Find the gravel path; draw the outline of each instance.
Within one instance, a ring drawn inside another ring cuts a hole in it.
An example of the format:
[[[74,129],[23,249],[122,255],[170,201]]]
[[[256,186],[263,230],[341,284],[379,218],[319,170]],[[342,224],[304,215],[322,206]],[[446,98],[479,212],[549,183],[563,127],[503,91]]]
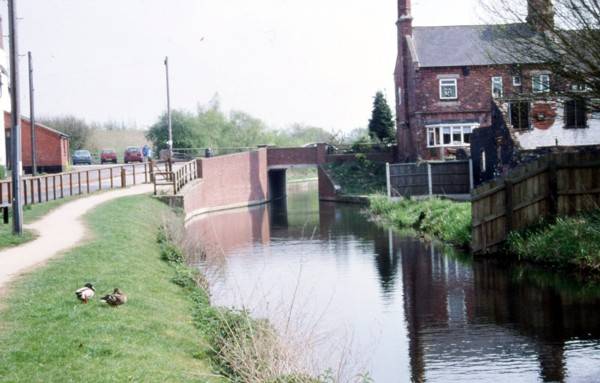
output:
[[[82,218],[87,212],[103,203],[121,197],[149,193],[153,190],[153,185],[140,185],[134,187],[90,196],[66,204],[54,210],[36,222],[25,227],[38,233],[38,237],[34,240],[20,246],[0,251],[0,292],[5,289],[10,281],[17,276],[43,264],[49,259],[62,253],[83,241],[88,232]]]

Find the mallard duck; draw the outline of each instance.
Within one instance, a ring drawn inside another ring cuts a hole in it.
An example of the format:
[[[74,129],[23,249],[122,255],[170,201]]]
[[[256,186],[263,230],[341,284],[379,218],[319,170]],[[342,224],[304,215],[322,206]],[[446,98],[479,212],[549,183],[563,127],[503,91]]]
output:
[[[112,306],[118,306],[126,303],[127,301],[127,295],[122,292],[119,288],[115,288],[112,294],[109,294],[101,298],[101,301],[106,303]]]
[[[92,284],[90,283],[86,283],[83,287],[77,290],[76,289],[75,295],[76,293],[77,298],[85,304],[87,304],[90,298],[91,299],[95,294],[95,290]]]

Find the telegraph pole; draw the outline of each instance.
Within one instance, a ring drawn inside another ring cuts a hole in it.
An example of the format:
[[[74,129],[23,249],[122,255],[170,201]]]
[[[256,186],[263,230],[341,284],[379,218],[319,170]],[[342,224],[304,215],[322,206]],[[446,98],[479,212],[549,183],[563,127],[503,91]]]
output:
[[[32,175],[37,175],[37,158],[36,143],[35,110],[34,99],[33,68],[32,55],[30,51],[28,52],[29,74],[29,89],[30,111],[31,137],[31,148],[32,170]]]
[[[22,235],[23,230],[22,223],[21,171],[22,167],[21,154],[21,130],[20,107],[20,99],[19,66],[18,61],[19,57],[17,29],[17,20],[15,6],[16,0],[8,0],[9,20],[10,62],[10,72],[11,80],[10,84],[11,90],[11,117],[12,121],[11,134],[12,194],[13,226],[13,233],[17,235]]]
[[[171,112],[170,97],[169,74],[168,55],[164,61],[166,73],[167,98],[167,106],[168,128],[168,140],[169,156],[169,160],[172,160],[173,154],[173,148],[172,125],[172,119]]]

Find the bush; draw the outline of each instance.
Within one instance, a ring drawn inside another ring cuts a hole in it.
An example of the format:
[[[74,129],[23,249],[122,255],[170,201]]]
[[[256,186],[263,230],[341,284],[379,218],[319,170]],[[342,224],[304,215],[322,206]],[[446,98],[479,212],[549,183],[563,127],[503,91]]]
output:
[[[370,210],[374,215],[382,217],[398,228],[410,228],[424,232],[443,240],[458,245],[465,246],[469,244],[471,239],[471,208],[469,203],[461,203],[435,198],[427,199],[418,201],[409,199],[403,199],[394,203],[383,196],[375,196],[370,198]]]
[[[558,218],[555,223],[542,222],[536,227],[526,231],[511,233],[508,240],[508,249],[522,259],[559,266],[566,266],[581,269],[600,270],[600,210],[591,213],[569,218]]]

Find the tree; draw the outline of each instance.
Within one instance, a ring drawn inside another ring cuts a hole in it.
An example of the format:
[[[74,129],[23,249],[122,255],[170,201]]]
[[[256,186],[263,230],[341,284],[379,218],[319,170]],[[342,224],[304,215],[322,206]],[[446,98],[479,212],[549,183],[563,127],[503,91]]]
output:
[[[173,146],[176,148],[195,148],[204,146],[202,140],[199,135],[200,130],[197,118],[191,113],[179,110],[173,110],[172,115]],[[152,125],[146,134],[146,138],[153,143],[154,148],[157,152],[163,149],[167,149],[168,133],[168,116],[165,112],[154,125]]]
[[[382,91],[378,91],[375,96],[373,106],[372,117],[369,122],[369,133],[372,138],[380,140],[382,142],[390,142],[394,140],[395,136],[394,122],[392,112]]]
[[[494,47],[490,57],[499,64],[511,63],[526,65],[540,65],[552,72],[553,76],[552,92],[567,94],[584,90],[593,98],[600,98],[600,2],[596,0],[531,0],[526,4],[521,0],[486,0],[485,4],[490,14],[499,16],[504,24],[495,27]]]
[[[71,150],[86,149],[94,149],[88,147],[90,135],[91,135],[92,131],[91,127],[84,120],[71,115],[64,115],[66,116],[50,117],[39,118],[39,122],[42,124],[66,134],[69,136],[69,143]]]

